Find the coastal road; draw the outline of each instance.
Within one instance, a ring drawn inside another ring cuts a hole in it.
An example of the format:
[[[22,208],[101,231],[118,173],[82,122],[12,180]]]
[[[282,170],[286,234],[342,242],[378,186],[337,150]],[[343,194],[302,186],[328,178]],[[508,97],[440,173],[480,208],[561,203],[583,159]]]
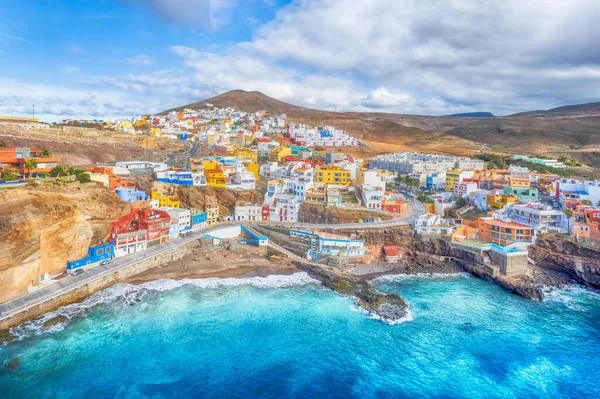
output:
[[[75,276],[68,276],[43,286],[13,300],[0,305],[0,321],[10,318],[16,314],[48,301],[55,297],[70,291],[141,261],[178,247],[198,239],[207,234],[229,226],[237,225],[246,222],[232,221],[230,222],[223,222],[216,226],[202,229],[187,237],[173,239],[162,245],[151,248],[145,251],[115,260],[108,264],[90,267],[80,274]],[[409,204],[410,212],[407,216],[379,222],[367,223],[325,224],[295,223],[267,222],[253,222],[255,223],[287,227],[317,229],[321,228],[346,229],[374,229],[394,227],[411,224],[415,218],[424,213],[424,206],[419,203]]]

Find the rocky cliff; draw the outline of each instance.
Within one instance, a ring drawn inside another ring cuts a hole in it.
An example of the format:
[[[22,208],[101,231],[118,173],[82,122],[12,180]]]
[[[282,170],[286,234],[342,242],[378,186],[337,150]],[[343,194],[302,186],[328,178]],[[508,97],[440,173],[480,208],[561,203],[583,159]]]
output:
[[[529,257],[540,267],[566,273],[576,281],[596,288],[600,288],[600,248],[595,247],[585,246],[581,243],[577,243],[568,237],[558,234],[550,234],[538,238],[535,245],[529,247]]]
[[[75,260],[86,255],[89,246],[97,243],[108,236],[111,221],[128,212],[129,206],[104,187],[93,184],[72,184],[66,187],[56,188],[20,188],[0,191],[0,201],[2,208],[0,215],[0,291],[0,302],[5,302],[25,293],[29,287],[38,285],[41,275],[48,272],[51,276],[65,271],[67,261]]]

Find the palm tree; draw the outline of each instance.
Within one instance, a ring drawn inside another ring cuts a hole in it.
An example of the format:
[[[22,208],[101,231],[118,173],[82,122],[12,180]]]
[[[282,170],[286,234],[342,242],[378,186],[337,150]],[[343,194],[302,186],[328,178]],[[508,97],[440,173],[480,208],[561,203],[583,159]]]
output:
[[[31,170],[37,168],[38,162],[35,158],[30,158],[26,160],[25,164],[25,168],[29,170],[30,177],[34,176],[33,175],[33,171]]]
[[[571,234],[571,228],[572,222],[571,224],[571,219],[573,216],[573,210],[568,208],[564,210],[564,212],[568,219],[568,233]]]

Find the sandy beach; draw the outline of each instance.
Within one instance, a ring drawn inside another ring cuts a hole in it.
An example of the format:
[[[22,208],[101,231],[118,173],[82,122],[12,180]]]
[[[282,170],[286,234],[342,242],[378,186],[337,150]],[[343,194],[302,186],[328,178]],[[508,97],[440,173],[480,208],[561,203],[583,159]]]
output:
[[[133,277],[125,282],[132,284],[139,284],[160,279],[172,279],[176,280],[214,277],[221,278],[231,278],[264,277],[270,275],[289,275],[299,271],[288,259],[276,260],[269,260],[265,255],[261,254],[254,248],[234,252],[219,248],[205,248],[194,252],[184,258],[148,270]]]

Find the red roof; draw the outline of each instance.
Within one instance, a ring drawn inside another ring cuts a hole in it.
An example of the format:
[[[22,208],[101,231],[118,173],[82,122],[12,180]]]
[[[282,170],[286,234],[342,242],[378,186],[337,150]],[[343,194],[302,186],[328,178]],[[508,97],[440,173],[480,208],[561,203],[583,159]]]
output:
[[[386,256],[399,256],[399,250],[397,246],[384,246],[383,249]]]
[[[271,142],[271,139],[269,138],[260,138],[259,137],[258,142]]]

